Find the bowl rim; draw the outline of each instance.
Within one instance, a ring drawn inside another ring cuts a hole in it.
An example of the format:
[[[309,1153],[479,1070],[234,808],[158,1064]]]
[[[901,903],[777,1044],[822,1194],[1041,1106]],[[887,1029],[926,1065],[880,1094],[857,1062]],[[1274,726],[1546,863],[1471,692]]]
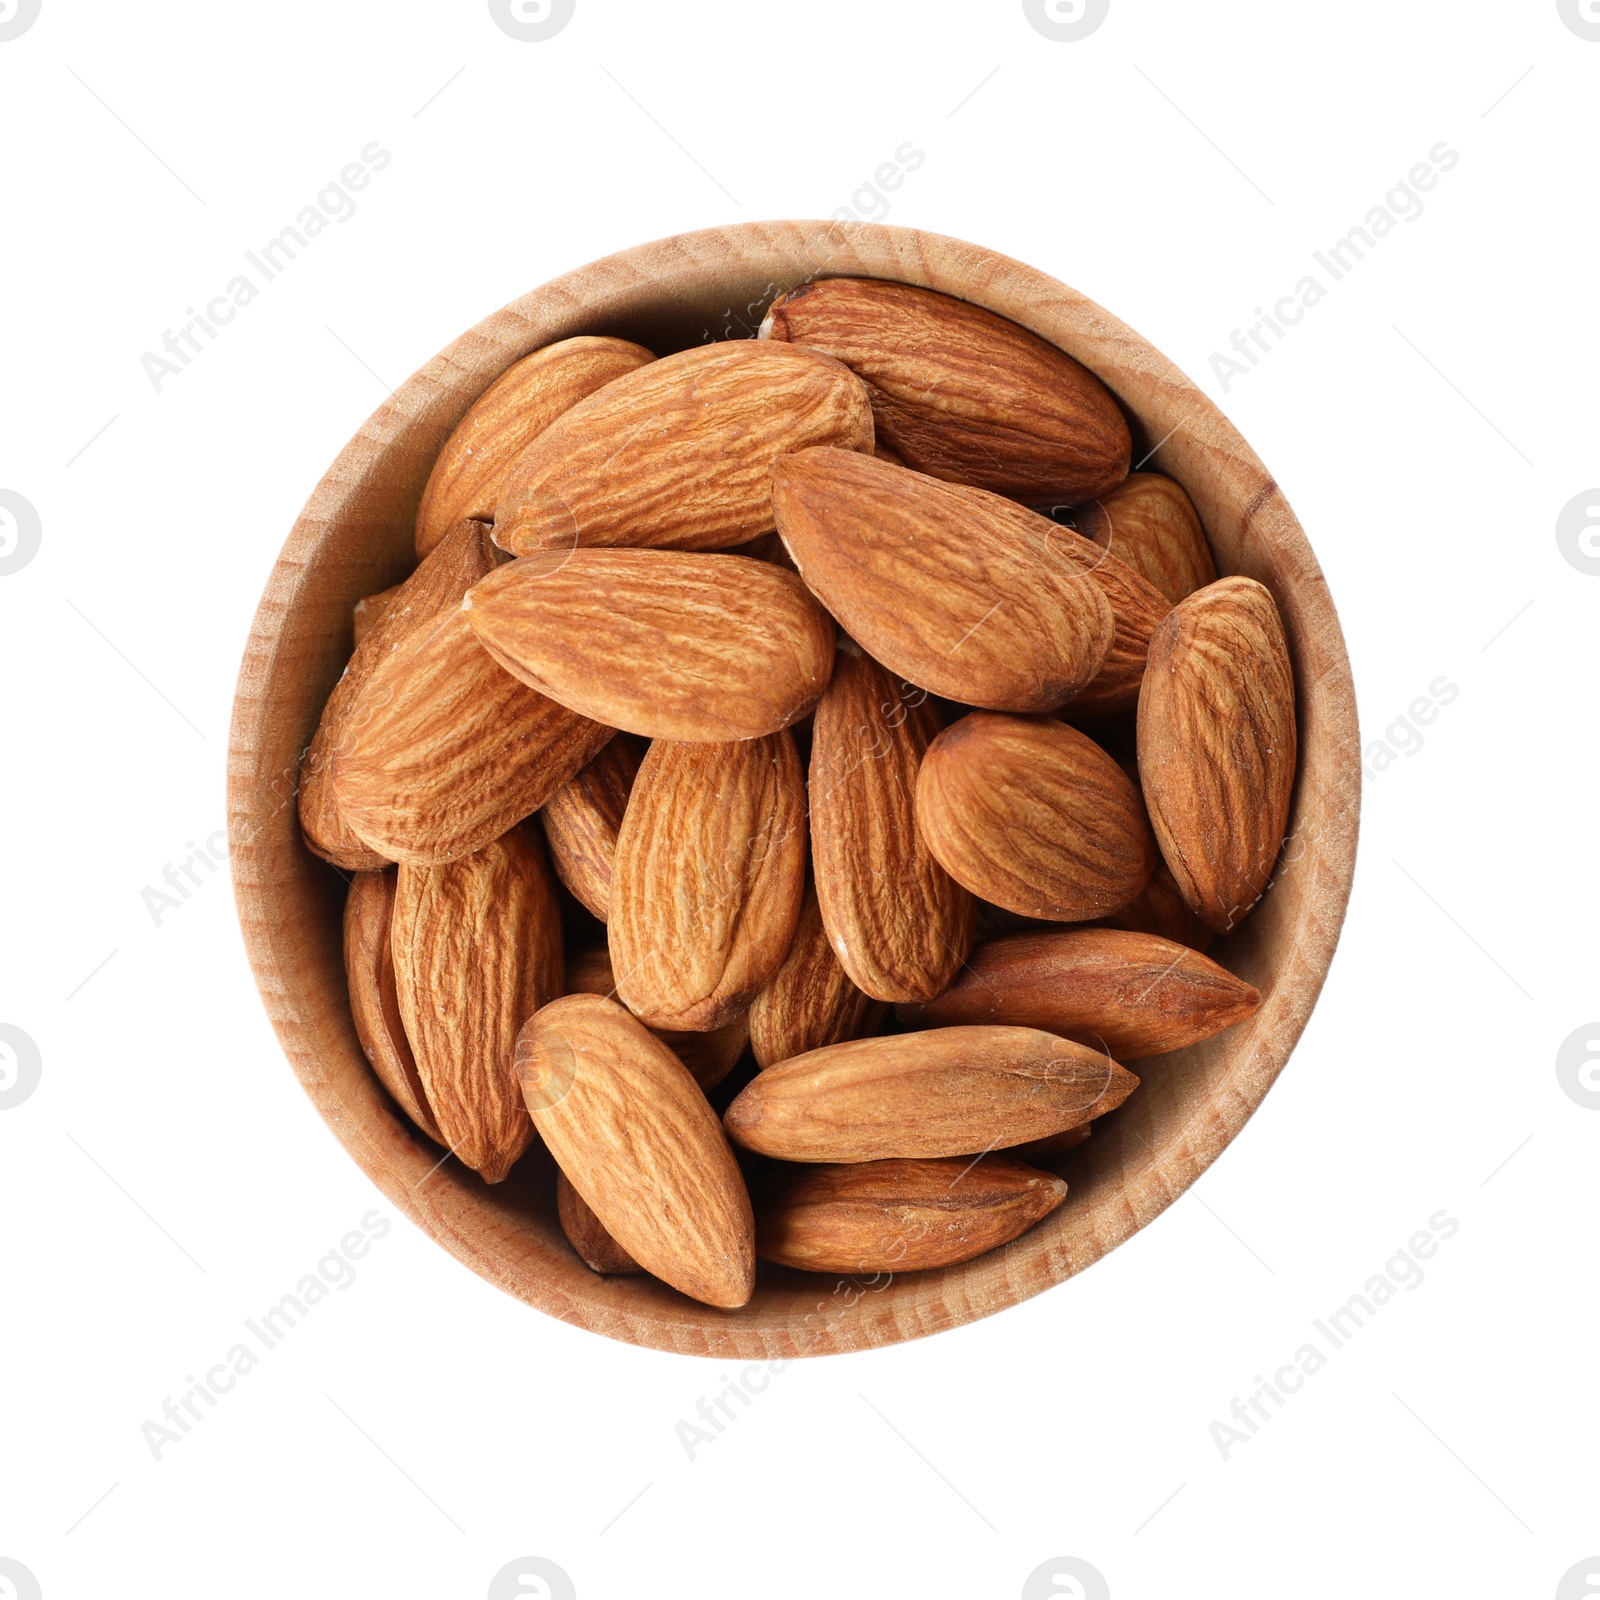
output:
[[[1308,540],[1269,473],[1217,406],[1167,358],[1097,304],[1033,267],[959,239],[880,223],[752,222],[672,236],[597,259],[521,296],[464,333],[398,387],[361,426],[315,487],[270,573],[243,655],[230,729],[228,811],[231,868],[245,949],[265,1008],[300,1084],[351,1157],[410,1220],[480,1275],[552,1316],[626,1342],[682,1353],[756,1359],[865,1349],[954,1327],[1013,1305],[1085,1269],[1168,1207],[1232,1141],[1279,1075],[1315,1004],[1336,949],[1354,874],[1361,782],[1354,688],[1338,616]],[[327,891],[312,876],[334,872],[304,849],[297,826],[298,754],[309,740],[306,704],[284,704],[279,692],[289,675],[320,683],[310,727],[340,664],[339,604],[347,631],[350,595],[386,587],[401,560],[425,469],[466,407],[517,358],[571,333],[629,332],[664,316],[726,335],[754,335],[760,296],[733,312],[718,305],[763,284],[772,292],[821,276],[878,277],[942,290],[1010,317],[1095,369],[1129,411],[1136,443],[1190,490],[1217,551],[1219,573],[1247,571],[1274,590],[1295,657],[1301,749],[1289,832],[1273,888],[1230,941],[1237,971],[1257,965],[1273,979],[1257,1016],[1211,1041],[1165,1058],[1157,1090],[1135,1097],[1067,1175],[1089,1198],[1067,1204],[1012,1244],[958,1267],[907,1275],[798,1308],[826,1287],[762,1265],[770,1281],[740,1313],[702,1307],[651,1280],[598,1278],[555,1243],[532,1185],[491,1191],[412,1131],[377,1087],[328,976]],[[1181,1086],[1209,1074],[1207,1098],[1178,1114]]]

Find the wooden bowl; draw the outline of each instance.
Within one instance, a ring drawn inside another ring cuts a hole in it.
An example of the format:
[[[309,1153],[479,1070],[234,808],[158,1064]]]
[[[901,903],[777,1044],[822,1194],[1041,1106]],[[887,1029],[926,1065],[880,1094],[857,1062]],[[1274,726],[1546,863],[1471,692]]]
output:
[[[1100,307],[1042,273],[971,244],[894,226],[808,222],[750,224],[668,238],[594,262],[522,297],[457,340],[391,395],[331,465],[287,539],[253,623],[238,682],[229,753],[229,831],[236,896],[247,949],[269,1017],[306,1092],[356,1162],[399,1209],[478,1274],[543,1311],[604,1335],[662,1349],[743,1359],[850,1351],[933,1333],[1006,1308],[1081,1271],[1157,1215],[1191,1184],[1238,1132],[1283,1067],[1320,991],[1337,941],[1353,872],[1360,785],[1355,700],[1340,625],[1313,551],[1271,476],[1217,408],[1170,362]],[[581,1264],[558,1230],[550,1162],[537,1145],[506,1183],[491,1187],[426,1141],[394,1108],[366,1063],[349,1012],[340,943],[345,877],[305,850],[294,804],[299,760],[350,650],[353,602],[396,582],[412,568],[414,511],[437,451],[476,397],[520,356],[578,333],[621,335],[663,354],[711,339],[752,337],[772,296],[813,276],[871,276],[931,287],[1009,316],[1084,362],[1110,386],[1129,414],[1138,459],[1180,480],[1198,506],[1222,573],[1244,573],[1268,585],[1280,606],[1298,678],[1300,773],[1281,870],[1262,904],[1214,953],[1264,993],[1255,1017],[1202,1045],[1138,1065],[1143,1087],[1059,1166],[1071,1187],[1065,1206],[1013,1244],[962,1266],[858,1283],[762,1265],[754,1299],[734,1312],[707,1308],[646,1277],[599,1278]]]

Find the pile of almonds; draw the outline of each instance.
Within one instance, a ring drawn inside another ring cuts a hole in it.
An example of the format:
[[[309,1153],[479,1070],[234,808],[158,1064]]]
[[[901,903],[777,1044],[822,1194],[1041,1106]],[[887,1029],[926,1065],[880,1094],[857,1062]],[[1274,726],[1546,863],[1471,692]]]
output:
[[[344,947],[354,1022],[375,1073],[412,1124],[495,1184],[539,1136],[558,1165],[558,1216],[574,1251],[597,1273],[649,1272],[700,1302],[736,1308],[752,1295],[756,1260],[827,1273],[888,1273],[950,1266],[1009,1242],[1065,1201],[1058,1160],[1139,1086],[1123,1063],[1189,1046],[1252,1015],[1260,993],[1201,952],[1248,913],[1268,884],[1284,836],[1296,764],[1293,671],[1274,599],[1259,582],[1218,575],[1198,515],[1178,483],[1130,468],[1130,431],[1112,395],[1088,369],[1013,322],[938,293],[889,282],[832,278],[780,296],[755,340],[713,343],[662,357],[618,338],[573,337],[526,356],[491,386],[442,446],[417,514],[415,573],[355,608],[356,647],[303,760],[300,819],[309,848],[351,874]]]

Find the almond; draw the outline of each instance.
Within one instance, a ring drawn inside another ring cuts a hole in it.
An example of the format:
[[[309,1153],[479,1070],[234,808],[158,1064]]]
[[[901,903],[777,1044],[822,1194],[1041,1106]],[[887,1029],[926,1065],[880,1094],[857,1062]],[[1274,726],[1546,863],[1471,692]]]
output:
[[[814,890],[807,890],[796,931],[782,966],[753,1002],[749,1014],[749,1036],[758,1064],[764,1067],[808,1051],[876,1032],[888,1008],[859,990],[841,966],[829,942]]]
[[[608,930],[619,993],[630,1010],[655,1027],[710,1032],[744,1011],[781,966],[796,928],[804,886],[806,797],[793,738],[785,731],[756,740],[719,744],[654,742],[643,760],[618,837]]]
[[[1005,1149],[1002,1154],[1026,1162],[1039,1162],[1052,1161],[1071,1150],[1079,1147],[1090,1139],[1094,1124],[1084,1124],[1050,1136]]]
[[[561,416],[523,451],[496,507],[495,542],[519,557],[541,550],[612,544],[707,551],[743,543],[773,528],[769,467],[780,454],[819,444],[870,452],[873,438],[871,409],[865,390],[847,367],[817,352],[752,340],[706,344],[668,356],[612,382]]]
[[[342,815],[365,844],[389,858],[416,864],[442,863],[476,851],[540,807],[611,739],[614,731],[573,712],[516,681],[482,650],[463,612],[456,610],[430,626],[405,635],[366,676],[348,709],[345,737],[331,764],[332,793]]]
[[[476,522],[461,522],[395,591],[380,620],[367,630],[327,700],[315,734],[302,762],[299,813],[305,842],[317,854],[348,871],[377,870],[394,859],[385,849],[373,847],[354,831],[335,794],[332,769],[336,757],[348,748],[356,728],[371,715],[370,708],[359,708],[367,681],[405,638],[436,623],[441,615],[457,608],[469,588],[496,566],[487,526]]]
[[[1110,756],[1077,730],[1049,718],[1025,718],[978,712],[961,719],[937,737],[923,759],[917,790],[917,823],[926,843],[951,876],[984,899],[1021,915],[1063,922],[1085,921],[1117,912],[1145,888],[1158,858],[1139,793]]]
[[[580,336],[555,343],[516,362],[481,395],[444,443],[427,482],[417,513],[416,548],[424,556],[453,524],[465,516],[491,522],[506,475],[515,468],[524,449],[563,413],[608,383],[654,360],[652,353],[638,345],[616,338]]]
[[[728,741],[769,735],[809,712],[827,684],[834,653],[834,625],[796,575],[748,557],[648,549],[582,549],[533,555],[504,566],[474,587],[465,602],[471,627],[493,658],[525,684],[593,720],[647,737],[683,741]]]
[[[531,1141],[532,1131],[518,1091],[515,1069],[516,1036],[524,1020],[561,991],[563,934],[553,884],[537,834],[520,826],[468,857],[441,866],[417,867],[402,863],[398,875],[391,938],[400,1012],[443,1143],[491,1184],[503,1180]]]
[[[878,280],[830,279],[807,284],[774,300],[761,335],[825,351],[847,363],[868,384],[877,434],[908,466],[936,477],[973,485],[1033,504],[1070,503],[1107,491],[1126,476],[1131,454],[1130,432],[1112,394],[1087,368],[1020,325],[976,306],[927,289]]]
[[[814,1051],[763,1070],[733,1101],[723,1119],[731,1139],[742,1146],[786,1161],[859,1163],[892,1158],[929,1158],[978,1153],[1059,1133],[1117,1108],[1140,1081],[1113,1060],[1093,1050],[1035,1029],[976,1025],[860,1040]]]
[[[1110,605],[1114,619],[1113,643],[1097,675],[1062,710],[1063,715],[1078,717],[1102,717],[1136,709],[1152,636],[1173,607],[1163,594],[1133,568],[1068,530],[1060,531],[1060,552],[1089,572]]]
[[[553,794],[539,813],[555,871],[570,893],[601,922],[607,921],[617,835],[642,757],[633,740],[621,734],[610,741],[587,765]]]
[[[925,692],[906,685],[850,643],[839,652],[832,681],[816,711],[809,785],[811,834],[817,900],[837,960],[861,992],[883,1001],[927,999],[940,992],[951,982],[972,944],[974,921],[973,899],[939,864],[917,830],[915,819],[917,776],[924,753],[941,728],[938,712]],[[837,1041],[819,1038],[803,1049]]]
[[[642,1273],[644,1269],[612,1237],[563,1173],[558,1170],[556,1177],[557,1215],[564,1234],[576,1253],[592,1271],[604,1275],[630,1275]]]
[[[1070,562],[1045,560],[1050,545],[1071,537],[1048,520],[982,491],[958,487],[855,452],[820,447],[784,457],[773,468],[773,502],[779,530],[806,583],[851,636],[893,673],[932,692],[969,705],[1022,711],[1053,710],[1093,680],[1111,650],[1115,629],[1113,611],[1093,578]],[[1037,531],[1038,543],[1019,535],[1018,517]]]
[[[1217,580],[1214,559],[1196,510],[1180,484],[1160,474],[1135,472],[1113,489],[1075,509],[1071,518],[1079,531],[1140,574],[1172,604]]]
[[[1166,862],[1159,859],[1145,889],[1125,907],[1103,920],[1103,925],[1110,928],[1155,935],[1201,952],[1205,951],[1215,937],[1214,932],[1190,910]]]
[[[403,585],[397,584],[357,601],[352,612],[353,643],[357,648],[378,623],[391,601],[398,595]]]
[[[791,1268],[844,1274],[916,1271],[959,1264],[1011,1241],[1061,1205],[1068,1191],[1065,1181],[1003,1157],[989,1155],[977,1161],[962,1157],[933,1160],[888,1160],[817,1167],[794,1174],[759,1211],[755,1246],[760,1257]]]
[[[901,1022],[911,1028],[980,1024],[1006,1024],[1047,1030],[1125,1061],[1185,1048],[1241,1021],[1258,1009],[1261,997],[1255,988],[1192,949],[1152,935],[1108,929],[1075,929],[1015,935],[978,946],[956,983],[936,999],[921,1005],[897,1008]]]
[[[392,870],[356,873],[351,881],[344,914],[344,954],[352,1017],[364,1051],[378,1079],[411,1121],[437,1143],[444,1143],[428,1103],[409,1040],[401,1020],[391,946],[391,921],[397,874]]]
[[[1297,756],[1294,677],[1281,621],[1270,591],[1250,578],[1229,576],[1182,600],[1154,636],[1139,712],[1139,768],[1152,824],[1163,855],[1188,906],[1216,932],[1228,932],[1251,910],[1270,880],[1288,822]]]
[[[652,1032],[673,1051],[703,1090],[709,1092],[727,1077],[740,1060],[752,1038],[751,1013],[745,1012],[718,1028],[704,1033],[653,1028]],[[569,953],[565,985],[568,993],[597,994],[609,999],[616,999],[616,988],[609,952],[604,945]]]
[[[742,1176],[706,1097],[671,1051],[617,1003],[594,995],[568,995],[531,1016],[517,1044],[517,1063],[528,1112],[558,1165],[613,1239],[645,1270],[699,1301],[732,1309],[747,1302],[754,1285],[753,1216]]]

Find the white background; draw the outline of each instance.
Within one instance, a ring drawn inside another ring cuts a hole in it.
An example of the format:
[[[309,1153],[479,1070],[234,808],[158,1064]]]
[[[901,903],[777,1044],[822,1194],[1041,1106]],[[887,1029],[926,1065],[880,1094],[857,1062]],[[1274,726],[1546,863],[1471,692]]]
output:
[[[584,0],[557,38],[517,43],[477,0],[452,4],[129,5],[47,0],[35,26],[0,47],[0,156],[5,178],[0,483],[38,508],[41,552],[0,582],[5,766],[0,1018],[38,1043],[41,1085],[0,1118],[0,1555],[27,1567],[45,1596],[480,1596],[513,1557],[556,1561],[581,1597],[1015,1595],[1050,1557],[1092,1562],[1114,1597],[1547,1596],[1600,1545],[1595,1250],[1600,1114],[1563,1093],[1554,1065],[1560,1041],[1596,1017],[1596,578],[1562,559],[1554,532],[1560,508],[1597,482],[1595,116],[1600,54],[1545,1],[1337,6],[1125,0],[1081,43],[1045,38],[1016,1],[790,5]],[[1218,398],[1276,474],[1314,542],[1344,620],[1369,748],[1442,675],[1460,694],[1368,785],[1357,887],[1331,979],[1291,1065],[1239,1140],[1182,1201],[1087,1274],[984,1323],[876,1353],[797,1363],[692,1462],[674,1434],[726,1367],[623,1346],[549,1320],[481,1282],[392,1213],[306,1102],[264,1019],[221,875],[154,926],[140,892],[222,824],[226,728],[242,641],[277,548],[320,473],[390,387],[490,310],[556,274],[632,243],[731,220],[883,213],[860,184],[909,140],[927,157],[891,197],[887,219],[983,242],[1071,283],[1125,318]],[[334,1294],[159,1463],[139,1430],[374,1207],[394,1220],[348,1290]],[[393,154],[349,219],[329,229],[159,395],[139,363],[372,140]],[[1284,343],[1224,395],[1209,361],[1442,140],[1460,163]],[[1208,1430],[1442,1208],[1460,1230],[1352,1342],[1226,1462]]]

